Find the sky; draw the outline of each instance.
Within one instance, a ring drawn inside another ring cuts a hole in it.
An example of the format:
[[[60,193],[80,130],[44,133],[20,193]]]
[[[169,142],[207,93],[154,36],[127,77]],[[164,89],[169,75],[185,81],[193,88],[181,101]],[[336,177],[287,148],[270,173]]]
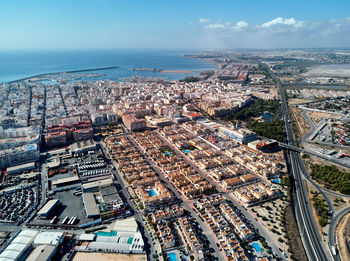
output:
[[[215,0],[176,0],[172,1],[162,0],[57,0],[0,0],[0,50],[17,49],[106,49],[125,48],[180,49],[280,48],[297,48],[350,47],[350,0]]]

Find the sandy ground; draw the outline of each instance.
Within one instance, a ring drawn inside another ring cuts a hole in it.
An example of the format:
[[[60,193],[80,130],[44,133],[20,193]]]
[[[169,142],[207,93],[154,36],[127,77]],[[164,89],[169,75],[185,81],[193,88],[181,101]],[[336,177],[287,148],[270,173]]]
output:
[[[146,261],[147,259],[146,255],[134,255],[128,254],[108,253],[95,253],[79,252],[74,256],[73,261]]]
[[[312,100],[302,99],[295,98],[292,98],[288,99],[288,104],[290,105],[301,104],[305,103],[312,102]]]
[[[282,82],[287,82],[292,81],[292,82],[296,80],[296,77],[285,76],[281,76],[278,78],[280,78]]]
[[[338,244],[338,250],[342,261],[343,260],[350,260],[350,254],[348,249],[346,245],[346,241],[350,239],[350,213],[349,213],[341,219],[337,228],[336,233],[336,241]]]
[[[334,208],[335,208],[335,211],[337,211],[349,205],[349,199],[345,197],[335,196],[331,194],[327,193],[328,197],[332,200]]]
[[[284,201],[278,198],[277,200],[265,203],[259,206],[251,207],[256,216],[259,216],[259,220],[265,227],[271,231],[271,235],[272,235],[276,241],[280,238],[285,242],[279,243],[281,247],[287,254],[289,258],[294,257],[294,260],[306,261],[307,259],[297,226],[293,211],[289,201]],[[263,217],[265,217],[267,220],[263,221]],[[270,206],[271,210],[266,209]],[[285,189],[283,193],[287,193]]]
[[[310,130],[310,128],[308,124],[305,120],[302,114],[302,112],[301,110],[296,108],[290,107],[292,114],[293,117],[296,124],[298,128],[298,134],[299,138],[302,137],[307,134]]]
[[[338,119],[342,118],[342,116],[333,114],[326,113],[320,112],[307,112],[307,113],[311,120],[315,123],[317,123],[323,119],[326,118]]]
[[[287,236],[285,232],[284,226],[282,225],[283,215],[284,210],[289,203],[286,201],[282,201],[281,199],[277,199],[277,200],[264,203],[261,205],[252,207],[255,213],[260,215],[261,217],[258,217],[263,224],[266,229],[270,230],[272,234],[276,241],[281,237],[285,242],[283,243],[278,242],[285,252],[288,253],[288,248],[289,248],[287,240]],[[267,211],[266,207],[270,207],[272,209]],[[266,217],[267,219],[265,222],[262,217]]]

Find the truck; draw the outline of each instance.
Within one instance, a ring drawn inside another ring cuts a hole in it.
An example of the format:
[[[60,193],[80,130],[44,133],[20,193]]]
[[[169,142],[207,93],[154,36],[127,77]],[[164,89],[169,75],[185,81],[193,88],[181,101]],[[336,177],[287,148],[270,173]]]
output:
[[[332,247],[331,245],[331,250],[332,254],[336,256],[337,254],[337,249],[335,245],[333,245]]]

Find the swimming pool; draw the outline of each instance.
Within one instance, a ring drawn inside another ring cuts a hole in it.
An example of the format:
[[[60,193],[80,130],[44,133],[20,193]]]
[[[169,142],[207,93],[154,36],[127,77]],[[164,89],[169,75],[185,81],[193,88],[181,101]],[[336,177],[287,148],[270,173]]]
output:
[[[27,146],[27,151],[30,151],[36,149],[36,145],[32,144],[31,144]]]
[[[252,244],[252,245],[256,251],[257,252],[261,252],[261,248],[259,243],[255,242]]]
[[[177,261],[177,257],[175,253],[173,252],[172,252],[168,254],[169,258],[170,261]]]
[[[191,150],[188,150],[184,149],[183,152],[187,154],[191,152]]]
[[[157,192],[152,189],[147,191],[150,196],[152,197],[157,195]]]
[[[273,178],[273,182],[279,184],[280,184],[280,179],[279,178],[275,178],[274,180]]]
[[[168,156],[172,156],[173,155],[169,152],[167,151],[163,152]]]
[[[270,112],[264,112],[262,115],[263,120],[266,122],[271,122],[274,116],[275,115],[268,113]]]

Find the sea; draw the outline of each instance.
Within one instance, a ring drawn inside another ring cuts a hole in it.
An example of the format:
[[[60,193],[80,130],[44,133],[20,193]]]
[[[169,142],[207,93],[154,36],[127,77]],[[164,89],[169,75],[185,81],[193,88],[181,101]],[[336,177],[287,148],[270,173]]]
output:
[[[136,76],[138,77],[159,78],[172,81],[182,79],[188,76],[195,75],[202,71],[214,70],[217,66],[201,60],[185,57],[186,54],[194,54],[190,51],[170,50],[145,50],[123,49],[115,50],[71,50],[11,51],[0,51],[0,83],[13,81],[40,74],[58,72],[96,68],[102,68],[116,66],[120,68],[87,72],[85,73],[103,74],[99,77],[89,78],[94,80],[107,79],[117,81]],[[145,68],[184,71],[192,71],[195,73],[189,74],[174,72],[165,73],[149,71],[140,71],[130,70],[133,68]]]

